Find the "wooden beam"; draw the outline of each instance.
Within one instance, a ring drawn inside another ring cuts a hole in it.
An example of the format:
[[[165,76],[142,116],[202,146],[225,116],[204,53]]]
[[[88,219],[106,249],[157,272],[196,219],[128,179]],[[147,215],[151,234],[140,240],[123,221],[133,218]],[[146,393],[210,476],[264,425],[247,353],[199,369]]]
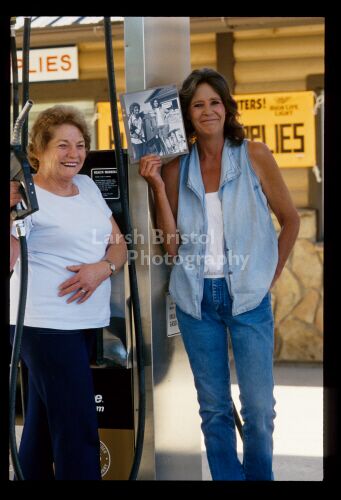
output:
[[[227,80],[231,93],[234,93],[235,87],[234,69],[235,63],[234,55],[233,51],[234,39],[232,33],[217,33],[216,36],[217,63],[217,71],[221,73]]]

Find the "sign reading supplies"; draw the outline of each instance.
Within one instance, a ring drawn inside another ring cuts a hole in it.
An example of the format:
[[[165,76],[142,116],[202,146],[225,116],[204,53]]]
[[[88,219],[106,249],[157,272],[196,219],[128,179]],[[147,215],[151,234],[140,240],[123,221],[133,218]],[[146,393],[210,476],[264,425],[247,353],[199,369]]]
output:
[[[313,91],[299,92],[274,93],[262,94],[245,94],[233,96],[237,103],[240,115],[239,120],[243,125],[248,139],[266,143],[271,150],[277,162],[280,167],[313,167],[316,163],[316,141],[314,106],[315,102]]]
[[[30,48],[29,73],[29,78],[30,82],[54,81],[65,80],[76,80],[79,78],[78,57],[78,50],[76,46],[67,46],[63,47],[39,48]],[[20,49],[17,53],[18,65],[18,78],[19,82],[22,82],[22,71],[23,59],[22,52]]]

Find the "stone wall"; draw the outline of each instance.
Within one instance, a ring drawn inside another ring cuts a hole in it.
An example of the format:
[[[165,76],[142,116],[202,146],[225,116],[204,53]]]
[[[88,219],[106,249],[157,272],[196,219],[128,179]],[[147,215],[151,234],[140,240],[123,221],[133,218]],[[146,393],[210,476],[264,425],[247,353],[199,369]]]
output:
[[[272,290],[272,300],[275,322],[275,360],[292,361],[323,361],[323,243],[316,243],[316,211],[307,209],[299,209],[301,224],[298,238],[280,277]],[[281,227],[272,213],[273,220],[278,233]]]

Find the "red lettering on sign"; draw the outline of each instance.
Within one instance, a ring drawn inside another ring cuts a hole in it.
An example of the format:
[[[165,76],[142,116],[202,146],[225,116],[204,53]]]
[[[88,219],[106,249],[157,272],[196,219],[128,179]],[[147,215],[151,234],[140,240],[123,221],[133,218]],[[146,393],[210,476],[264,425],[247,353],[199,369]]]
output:
[[[18,58],[17,61],[18,70],[22,69],[23,67],[23,60],[22,58]],[[35,73],[37,72],[36,69],[29,68],[29,73]]]
[[[69,71],[71,68],[71,64],[70,55],[66,54],[65,54],[61,56],[61,59],[62,63],[65,63],[63,66],[63,64],[61,65],[61,69],[64,71]]]
[[[30,62],[29,73],[31,74],[40,75],[46,78],[48,73],[70,72],[74,69],[73,64],[72,55],[67,53],[58,54],[54,55],[49,52],[47,54],[43,53],[39,55],[35,54],[33,55],[37,57],[30,57]],[[17,61],[18,71],[22,72],[23,66],[23,56],[17,57]],[[49,53],[51,55],[46,55]]]
[[[54,72],[59,71],[56,69],[58,68],[52,67],[56,65],[56,62],[57,56],[48,56],[46,60],[47,66],[47,71],[50,72]]]

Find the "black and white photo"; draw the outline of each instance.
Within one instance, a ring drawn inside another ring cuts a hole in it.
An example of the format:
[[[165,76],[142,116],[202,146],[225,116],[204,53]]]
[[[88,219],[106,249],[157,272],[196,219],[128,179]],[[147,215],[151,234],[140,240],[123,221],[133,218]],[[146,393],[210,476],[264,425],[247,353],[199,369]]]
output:
[[[188,148],[181,110],[178,92],[175,85],[170,85],[144,90],[144,91],[121,94],[120,98],[124,122],[128,145],[128,152],[131,163],[137,163],[142,156],[150,154],[156,154],[165,158],[174,157],[179,155],[188,153]]]

